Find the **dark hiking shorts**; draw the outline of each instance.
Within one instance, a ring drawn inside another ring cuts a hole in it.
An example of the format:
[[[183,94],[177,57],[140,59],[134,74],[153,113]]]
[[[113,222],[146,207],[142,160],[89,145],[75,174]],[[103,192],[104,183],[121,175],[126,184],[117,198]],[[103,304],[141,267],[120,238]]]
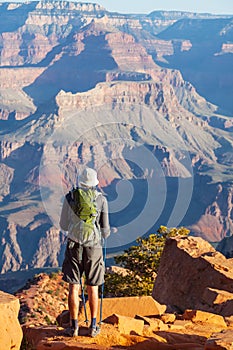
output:
[[[63,280],[69,283],[74,284],[79,284],[84,271],[86,279],[86,284],[92,286],[98,286],[104,284],[104,278],[105,268],[104,266],[102,248],[100,247],[85,247],[81,246],[77,243],[72,242],[68,241],[66,249],[64,261],[62,267],[63,276]]]

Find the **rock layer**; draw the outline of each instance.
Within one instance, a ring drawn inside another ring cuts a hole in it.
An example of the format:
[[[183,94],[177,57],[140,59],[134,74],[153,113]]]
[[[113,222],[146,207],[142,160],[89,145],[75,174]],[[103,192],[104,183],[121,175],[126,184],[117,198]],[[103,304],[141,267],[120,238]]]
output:
[[[0,322],[1,326],[0,339],[0,348],[6,350],[19,350],[20,348],[23,335],[18,319],[19,308],[20,308],[19,300],[12,295],[0,291]]]

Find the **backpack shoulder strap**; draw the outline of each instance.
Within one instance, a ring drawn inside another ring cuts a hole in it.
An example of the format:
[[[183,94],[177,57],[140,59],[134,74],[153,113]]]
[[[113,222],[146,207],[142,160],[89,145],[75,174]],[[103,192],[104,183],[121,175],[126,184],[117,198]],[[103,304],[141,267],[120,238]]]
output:
[[[75,193],[77,189],[75,188],[71,189],[66,195],[66,199],[70,207],[73,211],[75,211],[77,204],[77,202],[76,204],[77,200],[75,194]]]
[[[69,205],[71,203],[72,199],[72,191],[69,191],[66,195],[65,197]]]

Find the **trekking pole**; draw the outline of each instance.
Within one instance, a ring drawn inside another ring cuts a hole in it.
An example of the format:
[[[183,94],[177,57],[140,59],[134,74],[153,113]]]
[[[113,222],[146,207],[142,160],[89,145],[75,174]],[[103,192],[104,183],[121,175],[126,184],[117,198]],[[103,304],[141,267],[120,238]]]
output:
[[[84,322],[88,325],[89,320],[88,319],[86,305],[84,290],[84,288],[82,284],[82,276],[80,279],[81,292],[82,298],[84,309],[85,316],[85,320]]]
[[[99,323],[101,326],[102,322],[102,316],[103,304],[104,288],[104,281],[101,286],[101,294],[100,309],[100,319]],[[106,259],[106,241],[104,238],[104,246],[103,250],[104,260],[104,265],[105,267]]]

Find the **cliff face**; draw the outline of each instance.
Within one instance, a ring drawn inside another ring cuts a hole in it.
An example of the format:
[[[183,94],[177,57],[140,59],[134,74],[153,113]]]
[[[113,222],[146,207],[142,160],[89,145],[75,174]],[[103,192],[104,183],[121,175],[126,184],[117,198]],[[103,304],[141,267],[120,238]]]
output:
[[[213,241],[219,241],[224,237],[232,234],[232,118],[217,113],[218,106],[207,101],[190,82],[185,81],[180,71],[158,66],[154,49],[164,63],[169,55],[193,51],[193,38],[179,38],[175,40],[155,37],[156,33],[175,24],[183,15],[165,13],[147,16],[132,16],[112,14],[98,5],[67,2],[33,2],[25,4],[1,4],[2,16],[0,27],[1,32],[0,101],[0,178],[1,271],[60,265],[64,251],[64,238],[59,229],[59,218],[63,196],[76,182],[78,172],[87,165],[97,168],[101,186],[109,197],[111,225],[116,227],[116,233],[109,239],[109,247],[117,250],[129,244],[139,236],[156,230],[160,224],[171,226],[185,225],[191,228],[192,233]],[[230,20],[225,17],[224,26]]]
[[[190,81],[197,88],[198,92],[211,102],[218,105],[225,113],[232,115],[233,105],[230,96],[232,93],[232,87],[230,81],[232,81],[232,70],[229,68],[232,63],[232,49],[231,45],[232,39],[232,18],[224,18],[207,21],[191,19],[186,18],[176,22],[170,27],[158,34],[159,38],[166,41],[165,43],[173,42],[174,51],[163,55],[162,59],[165,61],[165,66],[171,68],[179,69],[186,80]],[[190,43],[188,51],[182,51],[181,45],[175,45],[185,41]],[[161,59],[154,54],[152,47],[151,52],[156,61]]]
[[[163,304],[170,305],[171,308],[179,310],[190,309],[196,309],[211,312],[225,316],[232,316],[232,272],[231,268],[232,260],[227,258],[215,250],[210,244],[199,237],[188,237],[182,238],[178,236],[174,238],[169,238],[166,242],[164,250],[162,254],[159,268],[152,294],[155,299]],[[182,274],[179,273],[182,269]]]
[[[227,259],[219,253],[207,242],[200,238],[179,236],[167,239],[158,272],[156,276],[153,291],[153,296],[114,297],[105,290],[106,296],[103,301],[101,332],[95,339],[87,336],[88,325],[83,321],[86,319],[83,304],[80,302],[79,315],[79,338],[72,339],[65,334],[70,321],[70,317],[68,309],[68,284],[63,281],[61,272],[53,272],[49,275],[42,273],[38,274],[19,290],[16,294],[20,301],[19,319],[24,333],[24,339],[36,349],[49,348],[56,350],[62,347],[68,349],[114,349],[118,348],[135,350],[152,349],[164,350],[169,349],[177,350],[184,349],[227,349],[231,350],[233,337],[232,327],[233,294],[232,283],[233,279],[232,266],[232,259]],[[131,271],[114,266],[111,270],[111,274],[126,275]],[[86,305],[87,319],[91,318],[88,299]]]

